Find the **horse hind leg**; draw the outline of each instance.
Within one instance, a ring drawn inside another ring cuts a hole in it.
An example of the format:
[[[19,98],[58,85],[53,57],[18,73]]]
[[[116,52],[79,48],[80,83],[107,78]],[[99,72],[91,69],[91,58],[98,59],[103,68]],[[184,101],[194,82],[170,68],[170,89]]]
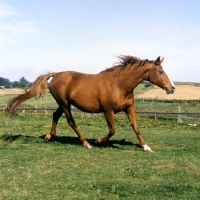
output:
[[[73,118],[71,113],[71,109],[70,106],[66,106],[68,107],[64,107],[63,109],[66,116],[67,121],[68,123],[78,136],[80,140],[83,144],[84,146],[88,148],[92,148],[92,147],[83,136],[78,129]]]
[[[52,137],[56,135],[56,129],[59,118],[61,117],[63,113],[63,109],[60,107],[58,107],[58,108],[53,114],[52,127],[50,133],[45,136],[45,140],[47,143],[50,139]]]

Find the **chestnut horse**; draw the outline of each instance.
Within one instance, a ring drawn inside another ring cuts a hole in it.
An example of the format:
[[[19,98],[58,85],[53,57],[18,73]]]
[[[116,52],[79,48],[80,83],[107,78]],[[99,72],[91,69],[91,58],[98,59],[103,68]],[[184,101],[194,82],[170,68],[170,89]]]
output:
[[[160,56],[154,61],[144,60],[131,56],[120,56],[121,62],[117,63],[112,67],[105,70],[97,74],[88,74],[71,71],[44,74],[38,77],[33,83],[29,90],[28,90],[23,94],[19,95],[8,102],[6,111],[10,114],[14,114],[18,106],[23,102],[33,97],[41,97],[45,94],[47,87],[47,80],[51,77],[53,77],[49,84],[49,89],[52,95],[58,104],[58,108],[53,114],[52,127],[50,133],[45,136],[45,141],[49,141],[51,137],[56,135],[56,127],[59,119],[63,113],[66,115],[67,122],[76,133],[85,147],[91,148],[91,146],[78,129],[72,116],[70,105],[73,105],[82,111],[90,113],[98,113],[103,112],[108,126],[109,132],[107,136],[103,137],[99,137],[96,141],[96,143],[105,143],[115,134],[114,118],[114,114],[121,111],[125,112],[138,138],[140,145],[143,147],[144,151],[152,152],[151,148],[146,144],[139,130],[136,120],[136,111],[134,105],[134,98],[133,89],[142,81],[147,80],[165,90],[167,94],[174,93],[175,87],[163,70],[161,64],[164,58],[160,59]]]

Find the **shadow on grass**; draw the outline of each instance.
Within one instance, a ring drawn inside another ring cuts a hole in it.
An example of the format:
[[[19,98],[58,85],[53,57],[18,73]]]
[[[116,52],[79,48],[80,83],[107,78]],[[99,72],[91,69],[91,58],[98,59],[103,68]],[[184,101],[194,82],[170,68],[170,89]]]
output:
[[[17,135],[5,134],[2,135],[1,135],[0,139],[8,143],[14,142],[14,141],[19,139],[19,138],[23,136],[21,134]]]
[[[131,142],[127,141],[125,140],[127,139],[117,140],[110,140],[106,143],[98,144],[95,143],[96,139],[85,139],[93,146],[100,148],[104,148],[109,147],[121,149],[119,146],[115,146],[118,145],[132,145],[138,147],[136,148],[140,148],[142,147],[138,144],[135,144]],[[58,142],[62,144],[67,144],[78,145],[82,145],[82,144],[78,138],[79,137],[71,136],[55,136],[54,138],[53,136],[49,142]],[[40,136],[40,138],[44,139],[45,136]]]
[[[17,140],[21,140],[26,143],[29,142],[36,141],[40,140],[40,142],[44,142],[45,135],[38,136],[28,136],[19,134],[19,135],[4,134],[0,136],[0,140],[3,140],[4,142],[11,143]],[[130,146],[136,146],[137,148],[141,148],[141,146],[139,144],[135,144],[125,140],[127,139],[117,140],[110,140],[106,143],[101,144],[97,144],[95,143],[96,139],[87,139],[88,142],[93,146],[100,148],[105,148],[109,147],[121,149],[118,145],[123,146],[123,145]],[[79,137],[73,136],[75,137],[69,136],[55,136],[54,138],[53,136],[49,142],[57,142],[61,144],[65,144],[78,145],[82,145],[82,144],[78,138]]]
[[[23,142],[21,143],[27,143],[32,141],[36,142],[37,140],[37,142],[41,140],[41,138],[39,137],[32,136],[28,136],[20,134],[16,135],[8,134],[4,134],[0,136],[0,140],[1,140],[7,143],[11,143],[16,141],[20,141],[19,140]]]

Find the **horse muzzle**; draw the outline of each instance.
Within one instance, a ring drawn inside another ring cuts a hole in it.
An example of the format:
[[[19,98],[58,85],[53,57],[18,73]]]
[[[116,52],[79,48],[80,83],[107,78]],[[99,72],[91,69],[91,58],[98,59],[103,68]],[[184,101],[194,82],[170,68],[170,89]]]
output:
[[[169,88],[166,88],[166,93],[169,94],[173,94],[175,90],[175,87],[173,86]]]

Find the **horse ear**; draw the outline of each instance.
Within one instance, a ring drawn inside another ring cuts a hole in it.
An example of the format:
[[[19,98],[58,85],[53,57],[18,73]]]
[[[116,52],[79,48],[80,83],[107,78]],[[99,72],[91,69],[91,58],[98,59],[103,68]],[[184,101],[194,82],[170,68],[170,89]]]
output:
[[[160,57],[160,56],[156,59],[155,64],[155,65],[159,65],[163,62],[164,58],[164,56],[161,60]]]
[[[163,62],[164,58],[164,57],[160,60],[160,64]]]

